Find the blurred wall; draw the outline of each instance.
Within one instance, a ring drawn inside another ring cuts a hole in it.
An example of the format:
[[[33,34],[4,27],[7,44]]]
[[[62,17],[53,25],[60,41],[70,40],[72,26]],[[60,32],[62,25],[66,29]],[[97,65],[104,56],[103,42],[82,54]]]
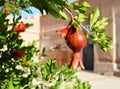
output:
[[[113,0],[115,1],[111,0],[84,0],[82,1],[87,1],[91,4],[92,8],[90,9],[93,9],[95,7],[100,7],[101,13],[101,17],[108,17],[110,18],[109,23],[106,28],[108,31],[109,32],[108,35],[112,37],[113,40],[111,42],[113,46],[113,49],[108,51],[109,52],[105,52],[105,53],[101,51],[99,47],[95,45],[94,48],[94,71],[100,73],[105,73],[109,72],[107,73],[111,72],[111,73],[117,70],[118,69],[120,69],[120,40],[119,42],[120,38],[120,0]]]
[[[55,32],[57,31],[55,30],[59,30],[64,28],[68,23],[69,22],[58,19],[55,18],[50,15],[44,15],[46,16],[42,16],[40,19],[41,24],[40,22],[41,31],[40,34],[42,43],[41,44],[41,48],[46,47],[46,51],[48,56],[44,58],[44,60],[50,57],[50,58],[53,57],[51,58],[56,58],[57,62],[57,65],[63,65],[67,63],[69,63],[69,62],[71,58],[72,52],[67,46],[65,42],[64,38],[63,38]]]
[[[28,28],[26,28],[26,31],[22,33],[20,33],[21,37],[24,38],[25,42],[25,44],[29,44],[28,43],[33,41],[34,40],[38,40],[39,42],[40,38],[40,14],[36,14],[36,15],[24,18],[23,18],[20,20],[24,22],[25,23],[29,23],[34,25]],[[36,47],[40,48],[40,44],[41,43],[37,42]]]

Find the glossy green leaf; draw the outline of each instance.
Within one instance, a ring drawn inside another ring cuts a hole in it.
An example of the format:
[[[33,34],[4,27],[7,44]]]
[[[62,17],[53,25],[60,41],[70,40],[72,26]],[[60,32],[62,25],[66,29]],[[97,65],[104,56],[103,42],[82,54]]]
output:
[[[75,2],[77,3],[73,3],[73,6],[75,9],[84,7],[89,8],[90,6],[91,5],[87,2]]]
[[[87,2],[83,2],[83,6],[88,7],[88,8],[92,6]]]
[[[44,47],[42,50],[41,56],[45,57],[46,56],[47,56],[46,52],[46,48]]]
[[[94,25],[98,20],[100,16],[100,12],[98,8],[95,8],[90,15],[90,28],[91,30]]]
[[[58,84],[57,82],[53,88],[50,89],[65,89],[64,85],[62,83],[58,82]]]
[[[66,14],[57,6],[52,3],[50,3],[48,7],[49,13],[55,17],[58,18],[62,18],[63,19],[68,20],[68,18]]]
[[[61,18],[67,20],[68,20],[68,18],[66,14],[62,11],[62,7],[59,7],[67,4],[65,3],[67,3],[66,0],[57,0],[59,1],[55,0],[49,0],[51,1],[47,0],[43,0],[39,1],[39,4],[37,0],[36,1],[32,0],[31,1],[32,3],[35,7],[39,9],[42,14],[43,14],[44,11],[44,9],[47,14],[48,12],[53,16],[57,18]]]
[[[13,82],[12,84],[12,79],[8,82],[9,85],[9,89],[14,89]]]
[[[49,7],[45,6],[49,3],[44,1],[46,0],[39,0],[41,1],[35,0],[29,0],[31,1],[33,6],[40,10],[40,11],[43,15],[44,9],[46,13],[48,13],[48,9],[47,8]]]
[[[96,28],[101,29],[105,28],[105,27],[108,23],[109,18],[102,18],[101,20],[97,21],[93,27],[93,28],[98,27]]]
[[[48,0],[50,1],[57,5],[62,6],[66,6],[68,1],[69,0]]]
[[[70,7],[74,9],[72,10],[74,10],[79,13],[85,13],[88,9],[90,6],[90,4],[86,2],[77,2],[70,5]]]
[[[87,17],[87,15],[85,14],[79,13],[81,14],[79,14],[76,16],[75,17],[76,20],[80,22],[82,22],[86,21]]]
[[[100,29],[96,28],[96,31],[100,33],[103,33],[108,31],[104,28],[102,28]]]

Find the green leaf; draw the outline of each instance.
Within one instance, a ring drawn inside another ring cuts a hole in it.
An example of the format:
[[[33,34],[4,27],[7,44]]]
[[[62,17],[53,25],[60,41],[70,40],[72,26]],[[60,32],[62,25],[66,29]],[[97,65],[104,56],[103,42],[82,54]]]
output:
[[[29,14],[33,14],[32,10],[28,9],[21,9],[24,11]]]
[[[83,8],[84,7],[89,8],[90,6],[90,4],[86,2],[75,2],[77,3],[73,3],[74,9]]]
[[[27,23],[25,24],[26,28],[28,28],[34,25],[31,23]]]
[[[62,7],[67,5],[67,0],[39,0],[41,1],[35,0],[29,0],[31,1],[33,6],[39,9],[42,14],[43,14],[44,10],[46,13],[50,12],[49,9],[51,4],[56,5],[54,6],[58,7],[62,9]],[[53,14],[52,13],[52,15],[53,15]]]
[[[96,27],[100,29],[103,29],[108,23],[109,18],[102,18],[102,20],[97,21],[93,27],[94,29]]]
[[[66,6],[67,4],[67,0],[48,0],[56,4],[57,5],[62,6]]]
[[[95,44],[97,43],[98,39],[99,38],[95,35],[91,34],[89,34],[89,37],[91,41]]]
[[[37,87],[35,85],[31,84],[30,83],[29,88],[31,89]]]
[[[86,2],[78,2],[68,5],[74,10],[79,13],[85,13],[88,9],[90,6],[90,4]]]
[[[12,84],[12,79],[8,82],[9,85],[9,89],[14,89],[13,82]]]
[[[100,14],[100,12],[98,8],[95,8],[92,12],[90,16],[90,29],[92,29],[92,28],[97,21],[98,21]]]
[[[44,9],[47,13],[48,12],[47,9],[47,7],[45,7],[45,3],[44,0],[40,0],[38,4],[38,1],[36,0],[30,0],[33,6],[40,10],[41,13],[43,14]]]
[[[83,2],[83,6],[85,7],[89,7],[87,8],[91,7],[89,3],[87,2]]]
[[[91,85],[87,82],[83,82],[77,77],[76,76],[76,80],[73,85],[73,89],[91,89]]]
[[[55,17],[57,18],[61,18],[65,20],[68,20],[68,17],[67,16],[59,7],[52,3],[50,3],[48,7],[49,13]]]
[[[42,50],[41,56],[45,57],[46,56],[48,55],[44,52],[46,52],[46,48],[44,47]]]
[[[86,21],[87,17],[87,15],[82,13],[81,13],[76,16],[75,17],[76,20],[80,22],[82,22]]]
[[[65,89],[65,87],[62,82],[58,81],[60,82],[56,82],[55,85],[50,87],[49,89]]]
[[[107,51],[107,47],[106,47],[102,45],[102,46],[99,47],[105,52]]]
[[[108,49],[112,49],[113,48],[112,44],[108,44],[107,47]]]
[[[102,28],[100,29],[96,28],[96,31],[100,33],[106,32],[108,31],[104,28]]]
[[[50,0],[40,0],[40,2],[39,4],[37,0],[33,1],[35,0],[30,0],[35,7],[39,9],[42,14],[43,14],[44,9],[47,14],[48,12],[53,16],[57,18],[61,18],[67,20],[68,20],[68,18],[66,14],[62,11],[62,7],[58,6],[61,5],[64,3],[64,6],[66,4],[66,0],[59,1],[60,2],[58,5],[58,1],[53,0],[48,1]]]
[[[83,85],[84,85],[84,89],[91,89],[91,85],[87,82],[84,82]]]

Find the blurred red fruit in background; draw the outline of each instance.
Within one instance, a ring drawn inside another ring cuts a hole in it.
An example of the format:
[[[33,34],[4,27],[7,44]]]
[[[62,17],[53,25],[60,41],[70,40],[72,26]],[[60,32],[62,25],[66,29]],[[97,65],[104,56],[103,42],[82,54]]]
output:
[[[24,56],[24,52],[20,50],[16,50],[12,52],[14,53],[13,54],[18,57],[21,58],[25,57]]]
[[[25,65],[29,65],[30,63],[31,62],[27,61],[26,60]]]

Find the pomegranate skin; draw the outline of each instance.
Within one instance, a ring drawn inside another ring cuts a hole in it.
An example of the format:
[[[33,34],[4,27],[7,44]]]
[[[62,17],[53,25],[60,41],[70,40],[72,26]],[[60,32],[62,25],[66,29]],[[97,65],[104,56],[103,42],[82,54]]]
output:
[[[61,30],[58,30],[56,31],[58,35],[59,33],[62,37],[66,37],[66,36],[68,33],[68,31],[71,27],[71,25],[68,25],[65,29]]]
[[[18,25],[14,30],[14,32],[24,32],[26,27],[24,23],[22,22],[19,24]]]
[[[81,30],[77,28],[77,29],[72,26],[68,31],[68,33],[65,38],[67,44],[73,51],[74,52],[78,52],[82,50],[85,46],[87,42],[86,38],[84,34]]]
[[[83,64],[82,58],[80,52],[73,52],[72,58],[70,66],[74,69],[76,69],[80,63],[81,68],[84,69],[85,69],[85,68]]]

